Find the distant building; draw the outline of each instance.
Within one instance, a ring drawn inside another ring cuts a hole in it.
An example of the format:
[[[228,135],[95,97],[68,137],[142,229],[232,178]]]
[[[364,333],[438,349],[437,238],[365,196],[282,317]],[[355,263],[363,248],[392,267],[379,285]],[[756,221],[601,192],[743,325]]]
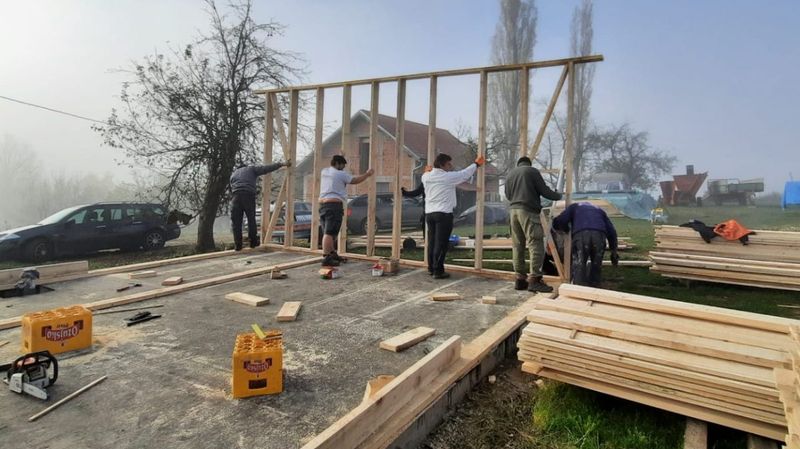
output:
[[[403,154],[401,158],[400,177],[401,186],[411,190],[419,184],[425,166],[429,164],[427,160],[427,145],[428,125],[407,120],[405,122]],[[377,159],[379,160],[375,173],[378,193],[393,191],[395,185],[396,137],[396,118],[379,114]],[[368,169],[370,145],[369,137],[370,125],[370,112],[365,110],[360,110],[351,117],[351,134],[350,147],[345,149],[344,155],[348,162],[347,170],[354,174],[362,173]],[[462,168],[472,163],[476,157],[470,148],[445,129],[436,128],[436,154],[443,153],[452,156],[455,168]],[[298,182],[296,197],[310,202],[313,182],[313,159],[310,154],[300,162],[296,170],[298,179],[302,178],[303,182]],[[329,166],[331,157],[341,151],[341,127],[323,142],[322,151],[323,168]],[[499,184],[496,167],[486,163],[486,201],[499,201]],[[464,183],[458,186],[458,211],[463,210],[475,204],[475,184]],[[348,195],[355,196],[368,193],[368,182],[357,185],[348,186]]]

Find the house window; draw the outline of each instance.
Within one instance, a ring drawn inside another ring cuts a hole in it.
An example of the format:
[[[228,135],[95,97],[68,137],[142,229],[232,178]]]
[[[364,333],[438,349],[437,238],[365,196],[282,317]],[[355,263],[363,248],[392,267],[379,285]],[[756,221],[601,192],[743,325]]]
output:
[[[377,193],[389,193],[390,191],[390,183],[388,182],[377,182],[376,185],[377,189]]]
[[[369,166],[370,143],[368,137],[362,137],[359,141],[359,157],[360,155],[359,164],[359,173],[365,173]]]

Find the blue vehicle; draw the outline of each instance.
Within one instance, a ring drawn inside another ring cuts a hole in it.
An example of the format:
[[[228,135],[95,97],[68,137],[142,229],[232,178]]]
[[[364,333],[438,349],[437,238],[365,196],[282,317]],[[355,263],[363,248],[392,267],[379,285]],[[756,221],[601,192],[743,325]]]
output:
[[[33,225],[8,230],[0,233],[0,259],[14,259],[35,262],[41,262],[67,255],[82,255],[110,249],[135,250],[139,249],[152,250],[162,248],[166,241],[178,238],[181,232],[178,223],[169,223],[167,212],[161,205],[146,203],[98,203],[68,208],[56,213]]]

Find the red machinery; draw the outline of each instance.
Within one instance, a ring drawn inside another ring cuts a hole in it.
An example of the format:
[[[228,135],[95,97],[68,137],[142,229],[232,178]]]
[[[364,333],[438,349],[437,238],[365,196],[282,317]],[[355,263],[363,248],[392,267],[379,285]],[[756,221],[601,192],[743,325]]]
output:
[[[686,165],[686,174],[680,175],[673,175],[673,181],[660,181],[660,185],[662,192],[663,204],[666,206],[679,206],[700,205],[700,201],[697,194],[708,176],[707,172],[695,174],[693,165]]]

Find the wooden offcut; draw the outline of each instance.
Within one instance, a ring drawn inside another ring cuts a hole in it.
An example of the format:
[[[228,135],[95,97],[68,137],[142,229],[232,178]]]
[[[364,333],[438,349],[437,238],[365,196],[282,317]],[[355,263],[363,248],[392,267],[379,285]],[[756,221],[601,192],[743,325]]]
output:
[[[181,284],[183,282],[183,278],[180,276],[174,276],[172,277],[166,278],[166,279],[162,281],[161,285],[164,286],[172,286]]]
[[[233,292],[225,295],[225,299],[252,306],[257,307],[264,305],[269,304],[270,300],[266,298],[250,294],[239,292]]]
[[[458,300],[462,299],[461,295],[457,293],[436,293],[431,295],[431,299],[434,301],[449,301]]]
[[[413,346],[422,341],[435,334],[436,330],[432,328],[424,327],[418,327],[409,331],[383,341],[379,344],[379,348],[394,352],[398,352]]]
[[[494,296],[483,296],[481,299],[481,303],[486,304],[496,304],[497,302],[497,298]]]
[[[88,276],[88,261],[75,261],[62,263],[32,266],[31,267],[0,270],[0,290],[7,290],[15,288],[16,283],[19,281],[23,271],[30,268],[38,271],[39,275],[38,284],[46,284],[65,281],[82,278]]]
[[[158,275],[156,271],[152,270],[144,270],[146,271],[141,271],[137,272],[129,273],[129,279],[138,279],[154,277]]]
[[[283,304],[276,317],[277,321],[282,322],[286,322],[295,321],[299,313],[302,303],[301,301],[288,301]]]

